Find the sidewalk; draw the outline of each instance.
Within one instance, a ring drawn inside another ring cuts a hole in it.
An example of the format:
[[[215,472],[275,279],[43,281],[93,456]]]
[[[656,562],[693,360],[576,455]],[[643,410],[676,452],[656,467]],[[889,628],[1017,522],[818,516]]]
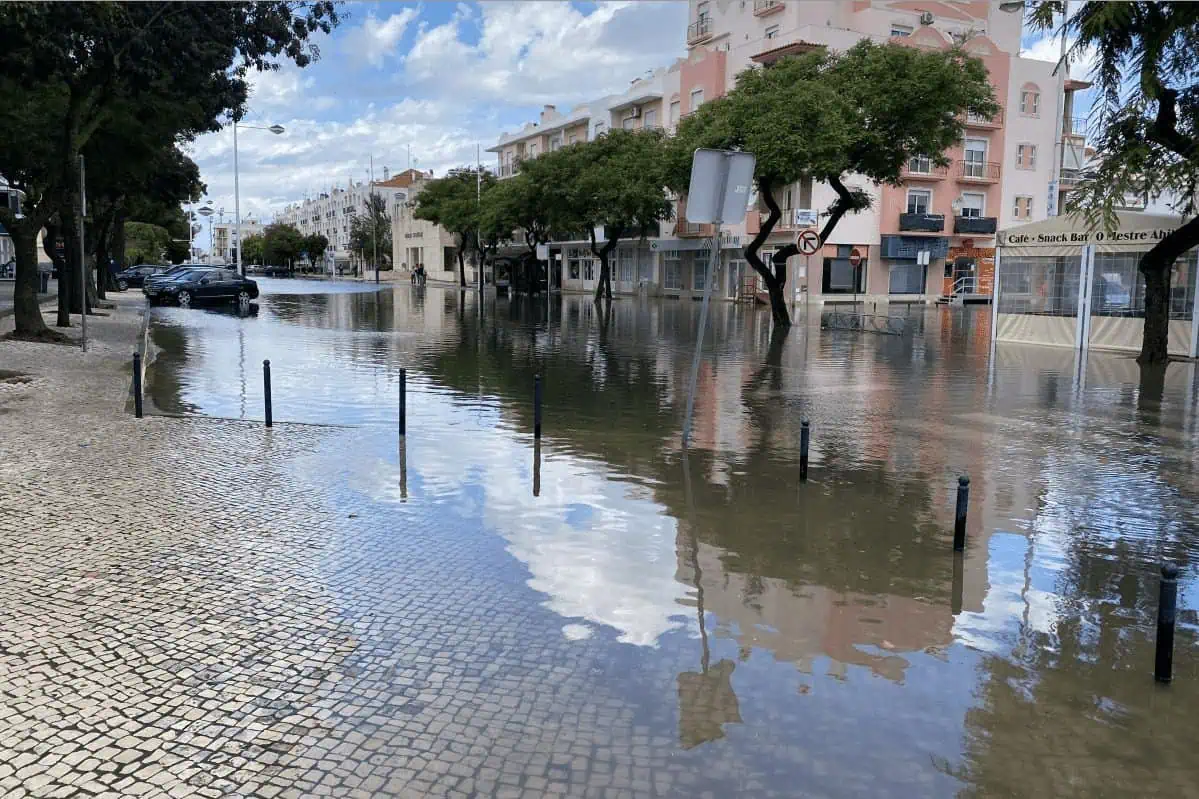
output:
[[[3,278],[0,282],[0,318],[14,314],[13,303],[13,297],[15,286],[15,281]],[[44,303],[57,298],[58,288],[56,279],[50,279],[49,284],[49,289],[47,293],[39,295],[40,302]]]

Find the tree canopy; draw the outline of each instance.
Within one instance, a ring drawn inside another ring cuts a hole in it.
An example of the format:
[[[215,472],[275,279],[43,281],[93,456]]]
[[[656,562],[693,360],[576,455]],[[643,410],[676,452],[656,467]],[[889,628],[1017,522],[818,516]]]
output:
[[[1115,228],[1117,208],[1125,205],[1130,197],[1172,197],[1178,214],[1194,217],[1148,250],[1138,266],[1145,279],[1145,324],[1140,363],[1163,364],[1168,360],[1168,331],[1171,271],[1180,255],[1199,245],[1199,217],[1195,217],[1199,166],[1199,4],[1183,2],[1085,2],[1072,8],[1059,33],[1072,39],[1062,69],[1093,47],[1097,57],[1093,77],[1101,98],[1090,119],[1096,155],[1076,188],[1068,197],[1067,211],[1080,214],[1092,225]],[[1039,2],[1032,7],[1031,21],[1042,29],[1054,28],[1067,10],[1064,2]]]
[[[893,43],[879,45],[865,39],[842,53],[821,49],[740,73],[734,90],[705,104],[682,121],[668,151],[667,183],[675,192],[686,193],[693,151],[700,147],[751,152],[757,160],[755,176],[759,197],[769,213],[745,250],[746,258],[769,290],[775,324],[786,327],[791,322],[783,297],[786,259],[799,251],[792,244],[776,253],[771,269],[756,254],[782,216],[772,191],[802,178],[828,183],[838,194],[819,236],[824,243],[845,214],[867,209],[870,201],[865,191],[847,189],[843,178],[854,173],[880,183],[899,184],[903,166],[915,155],[925,155],[940,166],[949,163],[944,151],[961,141],[966,113],[989,117],[999,112],[984,64],[957,48],[937,52]]]
[[[416,218],[433,222],[452,234],[456,238],[460,285],[466,286],[464,253],[468,250],[473,250],[477,253],[481,267],[487,245],[481,246],[479,238],[483,204],[481,198],[495,186],[497,181],[492,173],[472,167],[462,167],[452,170],[444,177],[426,182],[414,199],[416,204],[413,214]]]
[[[282,223],[275,223],[266,227],[263,236],[263,257],[269,264],[292,266],[296,260],[300,258],[304,244],[304,238],[298,229],[291,225]]]
[[[380,194],[372,192],[367,199],[367,209],[365,214],[356,214],[351,221],[349,236],[351,249],[359,253],[360,257],[374,269],[384,269],[389,262],[392,254],[392,238],[391,221],[385,198]],[[378,264],[375,260],[377,252]]]

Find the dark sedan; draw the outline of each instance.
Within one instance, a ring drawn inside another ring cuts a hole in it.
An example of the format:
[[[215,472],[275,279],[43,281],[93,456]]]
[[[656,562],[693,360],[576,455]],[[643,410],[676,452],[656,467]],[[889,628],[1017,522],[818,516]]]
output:
[[[139,265],[122,271],[116,274],[115,278],[118,290],[123,291],[131,287],[142,287],[146,279],[153,275],[164,272],[168,267],[159,265]]]
[[[195,268],[182,270],[171,275],[147,281],[142,291],[151,302],[176,304],[182,307],[189,307],[194,304],[232,301],[241,304],[248,304],[250,300],[259,297],[257,282],[242,277],[234,270],[210,268]]]

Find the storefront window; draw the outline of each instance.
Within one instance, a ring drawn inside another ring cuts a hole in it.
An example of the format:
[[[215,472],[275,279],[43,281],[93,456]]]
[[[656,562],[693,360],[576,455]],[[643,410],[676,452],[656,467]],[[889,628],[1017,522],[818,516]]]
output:
[[[709,263],[709,253],[700,251],[694,253],[693,268],[693,284],[692,289],[696,291],[701,291],[705,289],[707,271]]]
[[[678,290],[682,288],[681,273],[681,262],[679,250],[666,250],[662,252],[663,264],[663,285],[664,289]]]
[[[889,294],[923,294],[925,291],[927,267],[913,263],[898,262],[891,265],[889,279]]]
[[[1013,256],[1002,258],[999,269],[1000,296],[998,312],[1061,316],[1073,316],[1077,314],[1079,280],[1081,275],[1081,256]],[[1097,276],[1105,270],[1096,265]]]
[[[621,282],[632,283],[635,279],[635,251],[631,248],[618,248],[616,252],[616,280]]]

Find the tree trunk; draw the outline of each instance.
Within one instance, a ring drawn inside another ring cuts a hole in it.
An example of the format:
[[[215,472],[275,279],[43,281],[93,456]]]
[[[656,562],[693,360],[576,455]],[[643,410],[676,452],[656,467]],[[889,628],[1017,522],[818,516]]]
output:
[[[16,269],[16,276],[14,288],[14,302],[15,334],[33,336],[44,334],[47,330],[39,305],[38,292],[40,280],[36,250],[38,228],[29,218],[11,223],[8,227],[15,251]]]
[[[64,238],[64,252],[60,253],[56,246],[61,237],[62,226],[61,219],[56,215],[54,219],[46,224],[43,240],[43,250],[50,259],[58,275],[57,316],[55,324],[58,327],[70,327],[70,311],[76,282],[73,278],[73,270],[70,263],[68,245]]]
[[[1168,335],[1171,271],[1175,262],[1179,257],[1199,244],[1199,216],[1169,234],[1143,255],[1138,266],[1145,280],[1145,312],[1142,349],[1137,361],[1143,365],[1168,363]]]
[[[457,258],[459,267],[460,287],[464,289],[467,285],[465,275],[465,258],[462,246],[457,249]]]
[[[612,298],[610,267],[610,256],[618,244],[623,230],[623,226],[609,225],[606,229],[606,234],[610,236],[601,249],[597,245],[593,227],[590,236],[592,252],[600,259],[601,268],[594,299],[596,303],[604,299],[611,302]]]
[[[124,213],[118,213],[114,218],[110,240],[110,254],[119,269],[124,269],[126,261],[126,248],[125,225],[126,219]],[[193,258],[189,250],[188,262]]]
[[[758,181],[759,195],[769,208],[767,218],[761,224],[760,229],[745,249],[746,260],[761,278],[768,292],[774,325],[781,327],[790,327],[792,323],[783,293],[786,275],[785,266],[782,270],[768,268],[758,255],[759,250],[771,233],[781,217],[781,212],[773,196],[770,178],[760,177]]]

